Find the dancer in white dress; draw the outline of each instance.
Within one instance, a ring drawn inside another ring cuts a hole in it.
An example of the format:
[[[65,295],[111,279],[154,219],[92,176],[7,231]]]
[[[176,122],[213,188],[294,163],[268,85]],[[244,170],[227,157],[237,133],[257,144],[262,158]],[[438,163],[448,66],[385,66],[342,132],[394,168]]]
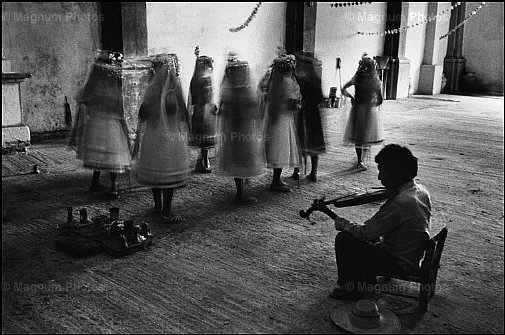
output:
[[[83,161],[83,166],[94,170],[90,191],[97,192],[107,190],[99,182],[101,172],[109,172],[111,184],[109,194],[118,196],[117,174],[125,172],[131,168],[131,153],[126,122],[124,118],[121,84],[121,76],[120,65],[107,63],[109,57],[106,58],[98,58],[93,67],[86,83],[78,99],[79,105],[77,119],[71,136],[69,145],[76,150],[77,158]]]
[[[223,174],[234,178],[237,191],[235,200],[237,204],[248,204],[258,200],[253,197],[244,197],[243,192],[245,179],[260,176],[266,172],[265,165],[264,148],[262,130],[262,117],[259,112],[257,95],[251,82],[248,63],[237,59],[236,55],[230,53],[228,60],[220,93],[220,106],[218,110],[220,129],[218,156],[219,172]]]
[[[268,167],[273,169],[273,176],[270,188],[271,191],[282,192],[290,192],[290,188],[280,179],[283,168],[296,167],[300,167],[300,146],[295,124],[295,111],[300,107],[301,99],[300,88],[294,76],[295,62],[295,57],[292,55],[282,55],[274,60],[269,76],[268,85],[268,92],[266,96],[265,109],[265,148],[267,163]]]
[[[201,155],[197,160],[195,171],[203,173],[211,173],[210,161],[208,155],[211,148],[215,147],[217,136],[217,107],[213,100],[213,85],[212,80],[213,62],[212,58],[205,56],[199,56],[199,48],[197,47],[194,54],[197,56],[194,73],[190,83],[190,91],[188,103],[188,110],[192,110],[191,117],[191,136],[189,145],[200,149]]]
[[[381,89],[382,85],[377,72],[375,61],[364,54],[360,62],[357,71],[351,80],[342,87],[342,94],[350,98],[352,105],[349,115],[344,135],[344,143],[353,144],[355,147],[357,158],[357,167],[358,171],[364,171],[368,169],[363,162],[364,158],[369,156],[371,145],[381,144],[384,140],[384,131],[379,108],[383,101],[382,93]],[[354,85],[355,89],[355,94],[353,97],[346,89]]]
[[[139,112],[139,127],[137,139],[134,150],[135,172],[136,177],[140,183],[152,187],[155,206],[155,210],[160,211],[163,219],[169,223],[176,223],[182,221],[181,217],[172,213],[171,207],[174,189],[185,186],[189,172],[188,147],[188,135],[189,130],[187,109],[182,94],[180,79],[178,75],[178,60],[175,54],[163,54],[155,57],[153,63],[154,75],[148,87]],[[163,206],[161,199],[163,192]]]

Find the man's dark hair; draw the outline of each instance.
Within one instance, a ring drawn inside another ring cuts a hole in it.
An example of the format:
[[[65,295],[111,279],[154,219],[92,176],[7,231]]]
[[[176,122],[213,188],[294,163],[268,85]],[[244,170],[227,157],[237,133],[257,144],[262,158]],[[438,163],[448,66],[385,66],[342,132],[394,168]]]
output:
[[[396,175],[397,180],[402,184],[412,180],[416,175],[417,177],[418,167],[417,158],[413,155],[409,149],[396,144],[388,144],[375,156],[375,163],[385,166],[393,171]]]

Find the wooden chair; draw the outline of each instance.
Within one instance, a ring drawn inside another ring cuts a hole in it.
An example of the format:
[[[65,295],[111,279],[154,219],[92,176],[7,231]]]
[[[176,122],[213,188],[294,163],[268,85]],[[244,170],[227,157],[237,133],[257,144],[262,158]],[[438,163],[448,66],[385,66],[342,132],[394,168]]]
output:
[[[399,273],[389,273],[383,272],[378,275],[406,281],[420,283],[420,293],[418,298],[419,300],[419,311],[426,312],[428,303],[435,293],[437,276],[440,265],[440,261],[448,231],[447,227],[444,227],[440,232],[428,240],[425,245],[425,251],[424,256],[421,262],[421,266],[420,270],[414,273],[409,273],[405,272]],[[401,294],[402,295],[411,297],[411,295]],[[392,293],[386,291],[383,293]]]

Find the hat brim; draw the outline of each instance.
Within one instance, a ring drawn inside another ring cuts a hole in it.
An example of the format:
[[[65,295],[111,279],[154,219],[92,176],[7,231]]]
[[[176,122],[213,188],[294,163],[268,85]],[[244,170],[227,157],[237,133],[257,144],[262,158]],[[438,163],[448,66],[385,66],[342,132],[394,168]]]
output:
[[[401,325],[400,321],[396,315],[388,309],[379,307],[379,312],[381,316],[380,322],[381,326],[374,328],[367,328],[369,329],[358,328],[353,325],[352,324],[349,317],[351,315],[354,305],[352,304],[338,307],[331,312],[331,318],[334,323],[339,327],[343,329],[352,333],[361,334],[377,333],[375,334],[399,333],[401,330]]]

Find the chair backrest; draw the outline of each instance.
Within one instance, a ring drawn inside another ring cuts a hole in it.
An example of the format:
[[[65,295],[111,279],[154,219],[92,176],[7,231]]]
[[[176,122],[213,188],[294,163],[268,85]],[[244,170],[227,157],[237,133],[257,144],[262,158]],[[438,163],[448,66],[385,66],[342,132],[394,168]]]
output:
[[[429,276],[439,267],[440,261],[444,246],[448,231],[447,227],[444,227],[440,232],[431,238],[426,242],[424,260],[423,258],[421,269],[421,276]]]

